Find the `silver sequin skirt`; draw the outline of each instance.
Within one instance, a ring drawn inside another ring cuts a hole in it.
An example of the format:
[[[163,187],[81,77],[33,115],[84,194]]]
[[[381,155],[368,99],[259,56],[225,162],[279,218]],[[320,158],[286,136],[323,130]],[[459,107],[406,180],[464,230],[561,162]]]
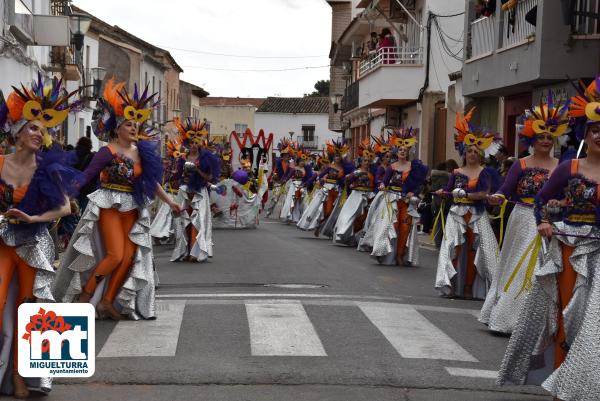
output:
[[[485,299],[489,286],[497,268],[498,244],[492,228],[487,212],[478,212],[474,207],[467,205],[453,205],[448,214],[444,235],[439,254],[435,284],[435,288],[439,290],[443,295],[464,296],[464,289],[466,281],[467,267],[467,247],[463,245],[461,255],[456,254],[457,247],[466,243],[466,237],[467,225],[462,217],[470,211],[472,215],[468,227],[472,229],[475,237],[473,246],[476,252],[475,258],[476,276],[472,288],[472,294],[474,299]],[[458,259],[456,269],[453,264],[454,259]]]
[[[542,265],[537,269],[534,283],[522,307],[502,363],[497,384],[540,384],[555,396],[565,401],[593,401],[600,400],[600,282],[599,278],[600,254],[600,243],[598,239],[561,236],[555,236],[551,242],[549,250]],[[558,325],[557,316],[560,310],[556,274],[563,271],[561,242],[575,248],[570,260],[577,276],[571,300],[563,311],[563,318],[565,323],[566,341],[569,346],[569,350],[565,360],[558,369],[554,370],[554,338]],[[562,232],[598,238],[600,234],[600,228],[592,226],[572,226],[562,223],[555,223],[556,228]]]
[[[304,210],[304,205],[302,199],[296,199],[296,192],[299,188],[301,181],[299,180],[289,180],[286,188],[285,199],[281,211],[280,215],[280,219],[285,222],[290,222],[297,223],[300,219]]]
[[[505,333],[511,333],[516,323],[519,311],[526,297],[526,290],[521,291],[524,283],[529,262],[533,255],[528,249],[537,237],[537,228],[533,208],[519,204],[513,209],[507,224],[507,228],[499,258],[498,268],[492,282],[479,318],[482,323],[488,324],[490,330]],[[505,287],[520,261],[521,265],[506,292]],[[543,255],[540,251],[535,262],[535,269],[540,265]]]
[[[381,191],[376,196],[371,205],[363,230],[362,238],[360,239],[358,249],[371,252],[371,256],[375,257],[379,263],[386,265],[397,265],[396,255],[398,234],[395,227],[397,220],[398,207],[397,202],[402,201],[403,197],[401,193],[390,191]],[[420,217],[415,204],[411,203],[408,207],[408,213],[412,218],[412,226],[407,240],[406,249],[405,260],[415,265],[419,263],[419,251],[417,231],[417,225]]]
[[[341,210],[334,228],[334,233],[333,242],[351,245],[356,245],[356,239],[353,227],[356,219],[363,214],[365,208],[368,207],[370,199],[374,198],[374,193],[362,191],[354,190],[350,195],[344,204]]]
[[[181,206],[183,210],[181,214],[178,223],[175,227],[175,247],[171,257],[171,261],[178,261],[187,256],[191,256],[202,262],[213,256],[212,223],[209,195],[207,188],[205,187],[196,192],[189,192],[193,195],[191,201],[185,185],[180,187],[177,199],[177,203]],[[186,229],[191,223],[198,232],[194,246],[188,252],[189,246]],[[187,211],[190,206],[192,210],[191,214]]]
[[[16,247],[16,252],[19,257],[30,266],[36,269],[36,274],[33,287],[33,294],[38,302],[55,302],[51,289],[55,276],[55,272],[52,264],[54,260],[54,245],[47,229],[44,228],[33,238],[25,244]],[[12,349],[15,325],[17,321],[16,308],[16,301],[18,286],[17,274],[15,273],[10,284],[4,309],[2,331],[0,341],[0,394],[11,395],[15,392],[12,383]],[[46,393],[50,392],[52,387],[52,378],[24,378],[27,386],[30,390]],[[9,246],[15,247],[15,235],[13,230],[15,226],[9,224],[0,226],[0,240]]]
[[[169,205],[161,201],[160,204],[152,222],[150,229],[150,235],[155,238],[167,238],[171,237],[174,233],[176,223],[175,222],[179,217],[176,215],[174,215]],[[170,198],[174,201],[176,200],[176,195],[169,193],[167,193]]]
[[[303,230],[311,231],[316,229],[323,217],[323,213],[324,203],[328,196],[330,191],[337,188],[336,184],[326,183],[320,188],[316,190],[309,202],[296,226]]]
[[[132,319],[146,319],[155,317],[155,286],[152,245],[150,233],[150,214],[147,208],[138,206],[131,193],[120,192],[102,188],[88,195],[89,203],[83,214],[61,262],[61,267],[58,273],[53,289],[53,293],[56,299],[65,302],[72,302],[82,292],[82,288],[88,277],[92,275],[95,267],[104,258],[105,253],[97,223],[100,217],[100,210],[113,208],[123,212],[138,209],[138,218],[134,225],[129,233],[129,238],[137,247],[133,264],[130,269],[129,274],[119,292],[115,301],[115,306]],[[100,300],[109,276],[101,282],[90,302],[95,303]]]

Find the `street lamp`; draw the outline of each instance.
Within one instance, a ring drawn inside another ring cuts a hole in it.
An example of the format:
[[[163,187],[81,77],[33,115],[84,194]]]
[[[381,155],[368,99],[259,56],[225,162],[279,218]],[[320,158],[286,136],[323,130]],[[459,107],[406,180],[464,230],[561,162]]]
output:
[[[82,14],[70,14],[69,19],[70,29],[73,35],[72,43],[74,44],[77,51],[81,51],[83,47],[84,41],[84,35],[86,34],[90,27],[92,20],[90,16]]]
[[[100,91],[102,86],[102,83],[107,73],[106,69],[99,67],[93,67],[95,68],[91,68],[91,77],[93,81],[93,98],[97,99],[100,95]]]
[[[290,137],[290,141],[294,140],[293,139],[294,131],[290,131],[289,133]]]
[[[339,94],[334,94],[330,96],[331,103],[333,104],[334,113],[337,113],[340,108],[341,107],[339,107],[342,100],[343,95]]]

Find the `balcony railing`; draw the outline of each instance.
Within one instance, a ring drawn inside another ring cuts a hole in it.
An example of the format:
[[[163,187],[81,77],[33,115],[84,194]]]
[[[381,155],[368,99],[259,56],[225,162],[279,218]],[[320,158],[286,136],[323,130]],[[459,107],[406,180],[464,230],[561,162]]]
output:
[[[383,65],[406,66],[422,64],[423,56],[423,47],[385,47],[380,49],[373,54],[368,56],[365,60],[361,61],[359,68],[359,76],[361,77],[367,74]]]
[[[591,36],[592,35],[600,35],[600,1],[581,0],[577,0],[574,9],[572,25],[572,30],[575,35]]]
[[[313,149],[313,150],[318,148],[318,136],[299,136],[297,139],[299,144],[303,145],[306,149]]]
[[[534,35],[535,35],[536,27],[525,20],[525,17],[528,12],[538,5],[538,0],[520,0],[515,9],[515,14],[514,23],[510,23],[509,14],[508,12],[504,12],[503,32],[502,46],[505,48],[520,44],[526,41]]]
[[[351,83],[345,90],[344,95],[342,101],[342,111],[346,112],[355,108],[359,106],[359,85],[358,81]]]
[[[496,45],[495,18],[492,14],[492,16],[480,18],[471,23],[471,58],[480,56],[484,54],[488,54],[494,51]]]

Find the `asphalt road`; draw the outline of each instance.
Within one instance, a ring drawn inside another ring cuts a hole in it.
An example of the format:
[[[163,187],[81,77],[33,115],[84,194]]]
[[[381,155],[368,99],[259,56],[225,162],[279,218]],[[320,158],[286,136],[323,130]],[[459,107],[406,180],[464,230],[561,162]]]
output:
[[[378,265],[367,255],[272,220],[265,220],[256,231],[214,231],[215,255],[207,264],[169,263],[170,245],[155,248],[155,259],[160,281],[158,292],[158,319],[154,321],[126,322],[97,322],[97,355],[95,375],[89,379],[57,380],[48,400],[186,400],[190,399],[213,400],[462,400],[468,401],[551,400],[541,389],[534,387],[496,387],[495,376],[508,339],[490,334],[476,318],[482,302],[442,299],[433,288],[437,253],[428,249],[422,249],[420,266],[405,268]]]

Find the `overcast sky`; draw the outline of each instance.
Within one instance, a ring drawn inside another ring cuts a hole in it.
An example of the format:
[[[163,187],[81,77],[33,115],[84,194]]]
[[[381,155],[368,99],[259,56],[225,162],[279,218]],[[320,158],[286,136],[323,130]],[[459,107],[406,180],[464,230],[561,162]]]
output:
[[[299,96],[312,91],[316,81],[329,78],[329,68],[307,69],[303,67],[326,66],[329,62],[328,56],[331,39],[331,9],[325,0],[154,0],[75,0],[74,4],[110,24],[118,26],[148,42],[170,51],[184,71],[180,78],[204,88],[213,96],[263,97],[270,96]],[[271,70],[295,68],[303,68],[298,70],[278,72],[240,72],[208,70],[194,67],[207,67],[217,69],[256,70]],[[180,51],[173,48],[207,52],[267,58],[228,57]]]

